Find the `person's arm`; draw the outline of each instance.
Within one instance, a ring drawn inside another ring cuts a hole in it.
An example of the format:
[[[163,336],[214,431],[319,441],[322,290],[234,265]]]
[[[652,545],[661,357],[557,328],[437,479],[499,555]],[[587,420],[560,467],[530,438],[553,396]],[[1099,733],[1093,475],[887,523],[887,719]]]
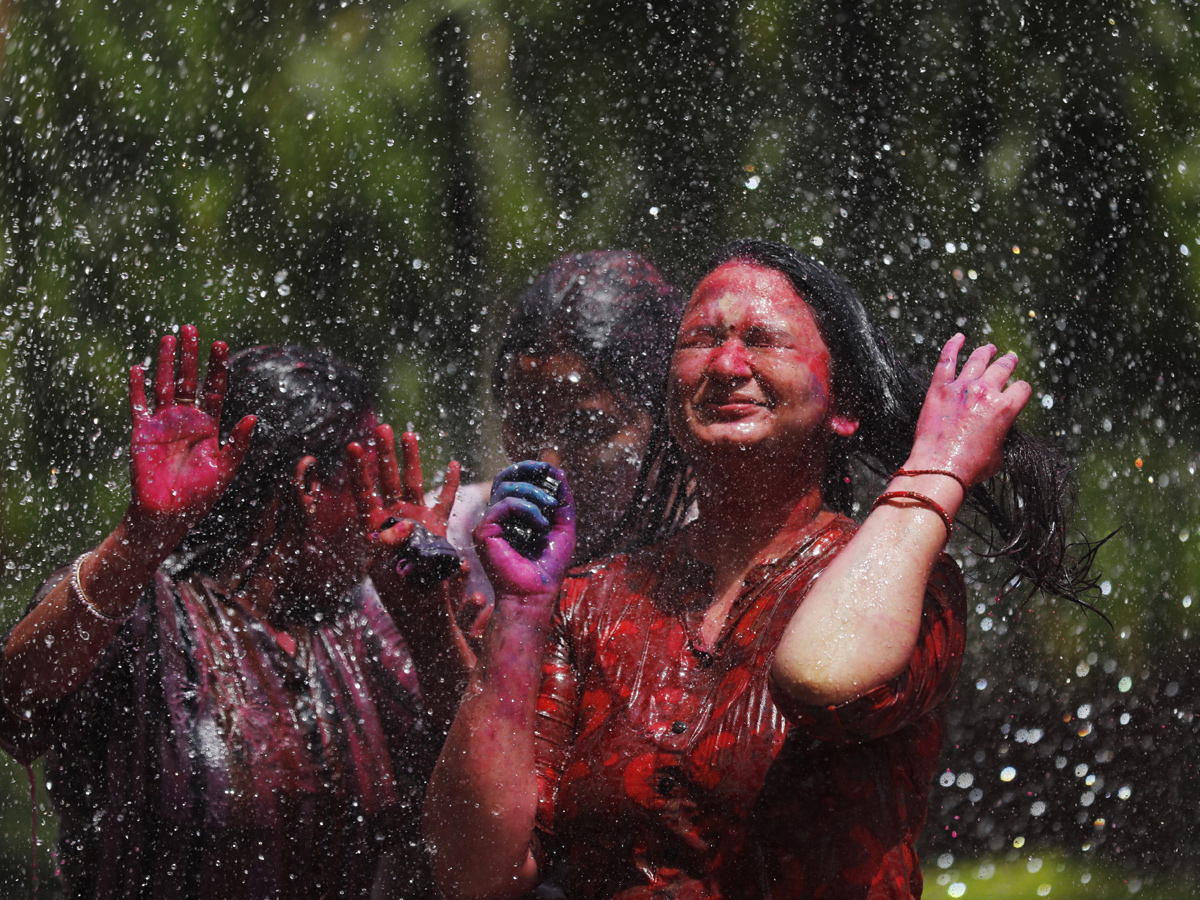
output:
[[[404,639],[415,666],[422,694],[436,721],[445,729],[453,718],[474,657],[457,625],[454,612],[462,596],[465,573],[455,555],[452,571],[428,575],[414,565],[399,564],[413,539],[415,526],[420,525],[428,535],[443,542],[446,554],[455,553],[445,538],[446,526],[459,484],[460,465],[451,461],[438,502],[431,507],[424,506],[423,478],[417,436],[409,432],[401,436],[402,461],[397,460],[393,430],[386,424],[377,426],[378,471],[376,476],[364,447],[354,442],[347,451],[355,476],[357,502],[370,549],[369,574],[384,605]]]
[[[205,381],[197,399],[198,354],[196,328],[185,325],[181,330],[181,356],[178,378],[175,373],[176,338],[168,335],[161,339],[155,380],[153,412],[146,399],[144,373],[139,365],[131,369],[129,390],[133,429],[131,441],[131,502],[116,529],[77,563],[12,630],[5,641],[0,679],[0,698],[10,711],[25,719],[70,695],[83,684],[162,563],[227,488],[247,449],[255,420],[251,415],[237,424],[224,447],[219,444],[219,421],[227,383],[227,348],[221,341],[213,344]]]
[[[1011,352],[988,364],[996,350],[990,345],[976,349],[955,378],[958,355],[966,338],[956,334],[943,349],[917,425],[913,449],[902,470],[944,473],[897,476],[884,491],[920,494],[916,499],[897,496],[877,507],[817,581],[787,627],[771,668],[776,688],[799,704],[830,706],[849,702],[898,677],[908,666],[916,647],[930,574],[947,541],[947,527],[936,506],[953,522],[964,497],[963,485],[971,487],[998,473],[1003,463],[1003,440],[1032,393],[1030,386],[1021,380],[1005,388],[1018,360]]]
[[[498,476],[492,504],[475,532],[476,543],[497,598],[481,654],[431,780],[426,800],[424,824],[426,839],[433,852],[435,876],[443,893],[451,900],[517,898],[535,886],[539,875],[534,849],[538,791],[535,751],[536,702],[541,688],[543,659],[551,620],[565,571],[574,549],[574,511],[569,489],[561,474],[544,463],[521,463]],[[521,519],[546,537],[535,559],[523,557],[505,540],[505,525]],[[557,498],[530,483],[549,469],[560,482]]]

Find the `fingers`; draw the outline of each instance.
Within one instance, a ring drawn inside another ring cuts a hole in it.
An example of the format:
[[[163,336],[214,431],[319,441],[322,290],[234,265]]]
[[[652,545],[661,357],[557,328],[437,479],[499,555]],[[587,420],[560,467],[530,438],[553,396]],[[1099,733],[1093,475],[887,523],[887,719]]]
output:
[[[934,382],[950,383],[954,380],[957,370],[957,362],[959,353],[966,341],[965,335],[957,333],[947,341],[943,348],[934,372]]]
[[[1015,370],[1018,363],[1018,356],[1011,351],[995,359],[987,368],[981,377],[981,381],[998,390],[1002,390]]]
[[[389,507],[398,501],[402,495],[401,481],[397,461],[393,429],[388,425],[384,424],[377,427],[377,447],[379,455],[379,480],[383,503]]]
[[[176,338],[171,335],[164,335],[160,341],[154,387],[156,411],[172,404],[174,400],[174,379]]]
[[[215,341],[211,348],[203,387],[201,393],[199,408],[207,414],[219,420],[228,383],[228,347],[223,341]]]
[[[527,482],[509,481],[501,484],[493,492],[491,502],[495,503],[508,497],[516,497],[548,510],[557,505],[557,496],[541,487]]]
[[[354,481],[356,502],[361,516],[367,517],[376,510],[382,510],[383,506],[366,463],[366,452],[360,443],[354,442],[347,447],[347,455]]]
[[[1001,391],[1016,368],[1019,361],[1016,353],[1010,351],[991,361],[998,349],[992,344],[986,344],[975,349],[970,355],[961,372],[955,374],[959,353],[965,344],[966,338],[962,333],[957,333],[945,344],[936,366],[933,381],[947,383],[957,380],[963,381],[978,380]]]
[[[129,393],[131,417],[135,424],[149,418],[149,411],[147,406],[145,386],[145,374],[143,368],[139,365],[135,365],[130,369],[129,384]]]
[[[458,461],[451,460],[447,468],[445,478],[438,501],[434,508],[434,515],[444,522],[448,520],[450,513],[455,501],[461,478],[461,466]]]
[[[248,415],[238,422],[234,427],[221,451],[225,459],[228,473],[231,477],[240,465],[250,447],[251,437],[257,421],[257,417],[253,415]]]
[[[198,332],[194,325],[183,325],[180,330],[179,350],[180,364],[175,390],[175,402],[185,404],[195,403],[198,379]]]
[[[526,460],[505,468],[493,480],[493,496],[504,482],[527,482],[537,485],[546,491],[557,496],[565,482],[565,477],[561,471],[548,463],[539,461]]]
[[[410,520],[400,520],[390,519],[380,524],[385,526],[389,522],[394,523],[382,529],[372,535],[372,539],[387,547],[400,547],[410,540],[416,527],[416,523]]]
[[[1003,393],[1002,396],[1010,401],[1015,410],[1014,417],[1025,407],[1031,398],[1033,392],[1030,384],[1022,380],[1014,381]]]
[[[412,503],[423,503],[424,496],[423,487],[423,475],[421,469],[418,438],[413,432],[405,432],[401,438],[403,457],[403,491],[402,496],[405,501]]]
[[[527,522],[540,532],[547,532],[550,528],[550,523],[541,507],[536,503],[518,496],[508,496],[493,503],[484,514],[481,523],[494,523],[515,520]]]
[[[996,347],[990,343],[974,349],[958,376],[960,381],[967,380],[975,380],[980,378],[986,370],[990,361],[996,352]]]

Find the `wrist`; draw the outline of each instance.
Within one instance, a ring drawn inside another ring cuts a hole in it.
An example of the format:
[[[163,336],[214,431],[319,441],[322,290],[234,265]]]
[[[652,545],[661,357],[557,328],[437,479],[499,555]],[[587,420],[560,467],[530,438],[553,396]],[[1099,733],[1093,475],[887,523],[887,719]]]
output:
[[[543,633],[548,633],[558,594],[496,593],[493,617],[499,625],[507,630]]]
[[[445,631],[447,624],[448,597],[454,588],[444,582],[433,584],[420,584],[407,580],[393,571],[369,575],[385,608],[397,626],[407,638],[415,634],[431,635]]]
[[[135,554],[147,554],[157,556],[160,561],[170,555],[182,542],[190,530],[187,524],[176,519],[164,519],[148,515],[138,507],[136,503],[130,503],[113,533],[113,537],[117,538]]]
[[[100,545],[95,552],[126,566],[128,571],[138,573],[153,573],[172,552],[180,545],[187,534],[186,526],[151,521],[131,505],[113,531]]]
[[[949,467],[932,465],[911,459],[898,469],[886,486],[884,491],[912,491],[932,499],[953,521],[965,498],[964,482]]]

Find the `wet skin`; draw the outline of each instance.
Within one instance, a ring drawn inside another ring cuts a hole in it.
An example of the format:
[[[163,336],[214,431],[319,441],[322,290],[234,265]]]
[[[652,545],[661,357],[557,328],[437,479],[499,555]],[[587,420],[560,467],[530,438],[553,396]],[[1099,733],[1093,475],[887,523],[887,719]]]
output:
[[[779,459],[798,459],[816,453],[833,434],[851,435],[857,424],[835,413],[831,391],[831,359],[813,314],[785,276],[774,270],[740,262],[729,262],[717,268],[699,283],[685,312],[670,370],[668,397],[672,434],[693,461],[745,449]]]
[[[632,496],[652,425],[649,414],[610,389],[580,355],[569,350],[538,356],[521,354],[509,369],[503,420],[505,450],[510,459],[541,459],[561,468],[570,479],[580,525],[575,561],[587,561],[611,536]]]
[[[360,541],[365,535],[368,572],[395,623],[403,633],[415,662],[425,698],[439,724],[449,725],[475,655],[455,622],[454,608],[462,599],[465,568],[446,580],[407,578],[407,567],[396,567],[416,524],[432,535],[444,539],[449,514],[458,490],[461,468],[457,461],[450,462],[438,502],[426,508],[418,436],[408,431],[401,436],[401,453],[398,458],[393,429],[385,423],[374,428],[374,441],[353,442],[347,450],[353,495]]]

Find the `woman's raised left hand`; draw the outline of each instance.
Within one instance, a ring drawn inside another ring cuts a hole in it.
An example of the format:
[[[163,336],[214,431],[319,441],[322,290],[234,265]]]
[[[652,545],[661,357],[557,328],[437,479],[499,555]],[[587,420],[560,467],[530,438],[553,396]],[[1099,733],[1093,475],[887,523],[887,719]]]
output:
[[[377,425],[378,475],[374,471],[365,448],[356,442],[349,445],[347,451],[355,481],[355,492],[360,516],[371,547],[370,573],[376,582],[394,577],[397,556],[412,537],[417,524],[435,538],[445,539],[448,519],[459,486],[461,467],[457,461],[450,461],[438,502],[432,508],[424,505],[424,488],[418,437],[409,431],[401,436],[402,464],[398,464],[393,431],[388,424]]]
[[[976,348],[958,373],[958,357],[967,339],[961,333],[953,336],[943,348],[918,420],[912,453],[905,465],[905,469],[927,469],[951,472],[970,486],[986,480],[999,472],[1003,464],[1003,443],[1016,418],[1031,397],[1032,389],[1028,383],[1020,380],[1008,384],[1019,360],[1012,351],[994,359],[997,348],[990,344]]]

